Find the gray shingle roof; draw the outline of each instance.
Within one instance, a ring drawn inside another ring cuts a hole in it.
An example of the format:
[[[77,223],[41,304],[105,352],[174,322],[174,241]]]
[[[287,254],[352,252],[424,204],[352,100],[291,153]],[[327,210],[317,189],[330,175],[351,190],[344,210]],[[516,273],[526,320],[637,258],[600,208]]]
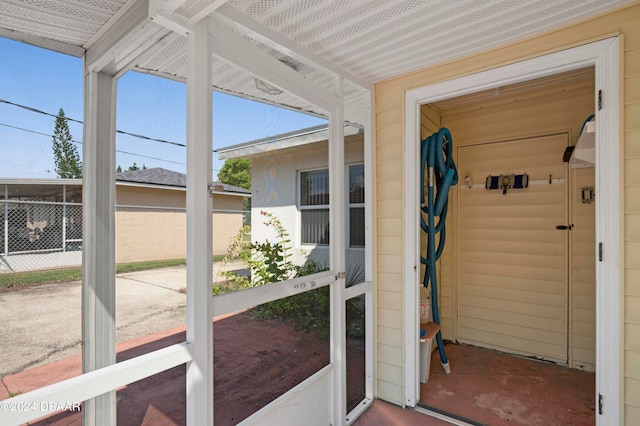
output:
[[[186,187],[186,175],[182,173],[177,172],[161,168],[151,168],[132,171],[121,172],[116,174],[116,181],[121,182],[129,182],[163,186]],[[236,186],[215,182],[214,185],[219,185],[223,187],[224,192],[228,192],[250,194],[250,191]]]

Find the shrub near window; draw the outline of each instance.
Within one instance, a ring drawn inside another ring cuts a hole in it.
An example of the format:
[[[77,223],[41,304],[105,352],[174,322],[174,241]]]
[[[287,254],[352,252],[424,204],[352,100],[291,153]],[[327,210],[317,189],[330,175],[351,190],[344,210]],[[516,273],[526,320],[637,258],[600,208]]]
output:
[[[275,242],[266,241],[262,243],[253,243],[249,241],[250,227],[245,225],[233,239],[227,251],[226,261],[233,258],[240,258],[251,269],[251,279],[248,287],[256,287],[271,283],[278,282],[298,276],[302,267],[291,262],[291,252],[289,235],[277,217],[267,211],[261,211],[261,215],[266,217],[265,225],[275,230],[276,234]],[[226,273],[227,277],[234,277],[234,272]]]
[[[252,278],[242,277],[232,271],[224,274],[237,287],[245,288],[256,287],[297,277],[313,274],[329,269],[309,259],[302,265],[296,265],[291,260],[291,252],[289,235],[278,218],[270,212],[261,211],[262,215],[266,217],[264,224],[275,231],[276,237],[275,242],[252,243],[247,238],[250,231],[250,227],[244,226],[236,236],[229,247],[226,260],[233,258],[240,258],[251,268]],[[259,317],[267,317],[296,322],[298,327],[305,330],[315,330],[323,337],[328,337],[330,321],[330,288],[326,286],[319,289],[305,292],[264,304],[255,309],[254,313]],[[347,300],[347,308],[348,316],[359,317],[363,315],[362,311],[356,300]],[[348,334],[353,335],[359,334],[359,331],[348,330]],[[224,293],[218,288],[214,287],[214,294]],[[357,277],[350,274],[358,283],[361,278],[357,272]]]

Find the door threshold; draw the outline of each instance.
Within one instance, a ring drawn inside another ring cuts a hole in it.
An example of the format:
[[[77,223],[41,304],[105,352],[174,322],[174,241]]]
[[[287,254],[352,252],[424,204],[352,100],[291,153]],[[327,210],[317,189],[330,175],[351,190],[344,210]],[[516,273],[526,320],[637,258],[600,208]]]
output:
[[[418,403],[414,410],[420,412],[424,414],[450,423],[459,426],[486,426],[482,423],[479,423],[469,419],[432,407],[421,402]]]

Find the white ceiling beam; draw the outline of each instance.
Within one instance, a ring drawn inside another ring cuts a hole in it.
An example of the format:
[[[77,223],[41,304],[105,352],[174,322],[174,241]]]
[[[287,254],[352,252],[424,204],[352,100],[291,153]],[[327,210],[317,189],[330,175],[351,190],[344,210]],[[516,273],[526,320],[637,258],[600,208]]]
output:
[[[182,19],[188,22],[191,26],[214,11],[228,0],[195,0],[190,3],[186,0],[150,0],[150,17],[159,13],[162,16],[167,17],[172,16],[177,17],[179,22]]]
[[[212,46],[213,54],[246,70],[255,76],[267,81],[275,86],[319,107],[327,112],[332,111],[340,102],[339,98],[310,80],[306,79],[297,72],[274,57],[264,52],[224,27],[223,23],[213,17],[208,34],[213,39]]]
[[[176,33],[186,37],[193,32],[193,25],[188,21],[178,15],[172,14],[162,10],[159,10],[154,13],[149,15],[149,19],[157,24],[162,26]]]
[[[268,46],[272,47],[299,61],[321,67],[361,87],[366,90],[372,90],[373,87],[371,83],[339,67],[335,64],[317,55],[302,45],[243,13],[231,6],[225,4],[219,7],[214,14],[233,24],[240,26],[253,38]]]
[[[227,0],[197,0],[183,11],[181,11],[183,15],[190,20],[190,22],[194,23],[207,16],[213,12],[226,3]]]
[[[99,34],[85,45],[86,53],[85,60],[89,71],[101,72],[111,75],[117,75],[127,68],[133,60],[166,36],[167,30],[149,20],[149,0],[138,0],[119,11],[109,23],[101,30]]]
[[[168,13],[172,13],[176,11],[176,10],[184,5],[187,1],[188,0],[156,0],[161,4],[161,8]]]

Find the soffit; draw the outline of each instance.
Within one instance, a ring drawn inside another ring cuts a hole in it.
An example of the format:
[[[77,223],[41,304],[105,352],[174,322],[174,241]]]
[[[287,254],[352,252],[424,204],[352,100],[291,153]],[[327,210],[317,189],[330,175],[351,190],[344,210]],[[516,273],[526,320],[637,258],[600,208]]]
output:
[[[489,49],[590,17],[633,2],[629,0],[495,0],[491,1],[475,0],[230,0],[224,5],[287,38],[308,51],[365,81],[374,83],[457,58]],[[79,47],[87,47],[119,11],[132,5],[122,0],[3,0],[0,4],[0,35],[27,40],[31,36]],[[214,57],[212,83],[213,89],[312,113],[319,113],[316,107],[287,93],[269,94],[257,88],[254,76],[222,59]],[[180,80],[186,79],[186,39],[169,31],[130,65],[132,69]],[[233,22],[226,22],[227,27],[269,54],[290,64],[300,73],[328,90],[332,88],[332,73],[309,62],[296,61],[287,50],[264,44]],[[367,110],[360,88],[347,82],[345,86],[345,117],[350,122],[363,124]],[[207,3],[200,0],[166,2],[182,4],[175,12],[188,19],[199,5]]]

